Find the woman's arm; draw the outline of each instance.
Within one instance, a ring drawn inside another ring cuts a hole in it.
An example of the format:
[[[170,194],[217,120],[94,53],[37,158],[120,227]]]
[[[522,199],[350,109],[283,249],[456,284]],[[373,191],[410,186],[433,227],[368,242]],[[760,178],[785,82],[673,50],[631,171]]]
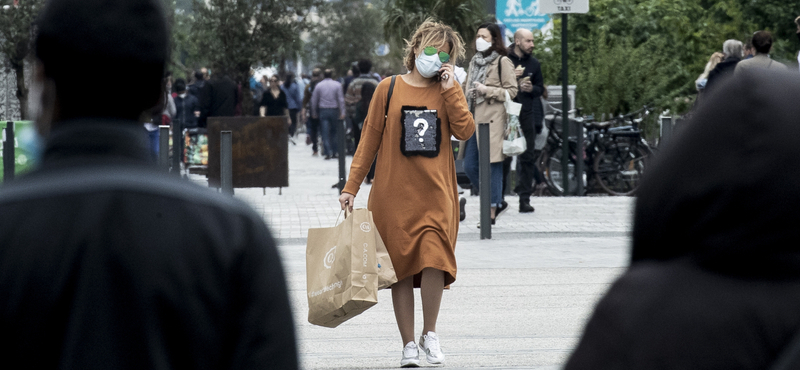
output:
[[[357,150],[352,160],[349,177],[343,192],[356,196],[360,186],[371,167],[380,146],[385,125],[385,119],[384,115],[387,101],[388,89],[390,83],[389,78],[380,83],[373,96],[363,125],[361,139]]]
[[[507,91],[512,99],[517,95],[518,87],[515,71],[514,72],[515,67],[509,58],[505,57],[500,57],[500,63],[502,63],[501,71],[502,73],[499,87],[491,86],[487,86],[485,98],[500,101],[505,101],[505,96],[504,91]]]
[[[460,85],[456,82],[453,87],[441,92],[445,100],[445,107],[449,121],[451,134],[460,140],[467,140],[475,133],[475,126],[473,117],[468,108],[466,98]]]

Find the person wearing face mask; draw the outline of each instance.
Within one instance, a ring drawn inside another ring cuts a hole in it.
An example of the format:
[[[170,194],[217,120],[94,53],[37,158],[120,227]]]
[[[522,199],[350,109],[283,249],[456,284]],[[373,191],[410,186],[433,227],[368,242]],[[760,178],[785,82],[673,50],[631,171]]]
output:
[[[352,162],[349,179],[339,199],[342,209],[352,208],[360,186],[377,155],[376,171],[369,197],[368,207],[373,213],[375,224],[389,252],[398,280],[392,287],[392,302],[403,346],[401,361],[403,367],[420,366],[420,348],[430,364],[442,364],[445,357],[440,345],[436,327],[443,290],[456,280],[455,246],[459,228],[459,210],[454,157],[449,142],[451,135],[463,141],[473,135],[475,127],[460,85],[455,80],[452,67],[464,54],[463,40],[451,27],[427,19],[415,32],[406,46],[404,64],[410,73],[385,79],[379,83],[373,95],[363,126],[361,140]],[[414,287],[420,287],[423,313],[423,330],[418,343],[414,341]]]
[[[532,31],[521,28],[515,32],[514,43],[508,50],[508,55],[515,67],[514,71],[519,82],[519,92],[514,100],[523,105],[519,117],[520,126],[528,144],[526,151],[517,157],[517,185],[513,191],[519,195],[519,213],[534,213],[534,208],[530,203],[530,198],[534,191],[534,182],[539,187],[544,186],[544,178],[536,164],[539,153],[531,143],[534,143],[537,135],[541,134],[543,127],[544,112],[542,104],[542,97],[545,92],[540,62],[532,54],[534,43]]]
[[[466,95],[470,110],[474,113],[474,123],[489,123],[490,127],[491,197],[491,220],[494,225],[497,216],[506,210],[508,205],[503,200],[503,162],[505,158],[502,150],[507,116],[504,104],[506,91],[512,99],[517,95],[518,88],[513,64],[507,56],[499,27],[491,22],[478,27],[476,39],[476,48],[478,52],[474,55],[469,65],[466,89]],[[464,144],[464,169],[474,187],[479,187],[479,168],[478,137],[477,133]]]

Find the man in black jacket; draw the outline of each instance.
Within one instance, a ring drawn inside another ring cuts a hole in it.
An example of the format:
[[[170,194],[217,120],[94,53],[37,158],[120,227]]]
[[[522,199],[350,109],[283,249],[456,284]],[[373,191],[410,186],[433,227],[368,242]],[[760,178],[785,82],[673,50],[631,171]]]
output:
[[[231,117],[236,115],[236,108],[239,102],[239,96],[238,85],[229,77],[224,73],[215,73],[211,79],[205,82],[203,87],[200,91],[200,98],[201,114],[198,122],[198,126],[203,128],[207,127],[207,118],[212,117]]]
[[[294,369],[298,367],[292,318],[282,267],[274,242],[260,217],[243,203],[165,174],[148,161],[147,136],[136,118],[160,99],[160,81],[168,58],[168,32],[160,0],[52,0],[47,3],[38,22],[32,103],[41,107],[36,124],[47,140],[41,168],[0,189],[0,357],[4,363],[35,369]],[[113,76],[118,69],[131,71],[134,83],[114,94],[95,94],[85,75]]]
[[[518,156],[518,184],[514,190],[519,196],[519,212],[524,213],[534,212],[534,208],[530,204],[530,197],[533,192],[533,184],[538,172],[534,150],[534,143],[536,135],[542,131],[544,114],[540,98],[544,91],[543,78],[539,61],[531,55],[534,44],[532,31],[521,28],[515,32],[515,43],[508,49],[508,56],[516,67],[515,71],[518,79],[519,87],[518,93],[514,100],[522,105],[519,121],[527,143],[527,148],[525,152]]]
[[[704,93],[711,91],[709,86],[721,84],[719,82],[733,75],[736,65],[742,60],[743,52],[743,43],[737,40],[730,39],[725,41],[723,44],[723,52],[725,56],[725,59],[719,63],[709,72],[704,90],[703,88]]]

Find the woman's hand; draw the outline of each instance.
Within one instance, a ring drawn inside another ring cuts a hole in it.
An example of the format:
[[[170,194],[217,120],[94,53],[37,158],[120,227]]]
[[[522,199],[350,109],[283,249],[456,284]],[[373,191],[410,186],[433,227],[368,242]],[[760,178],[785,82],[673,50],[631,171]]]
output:
[[[488,87],[485,85],[479,82],[475,82],[472,84],[472,88],[468,91],[470,92],[475,91],[479,94],[482,95],[486,95],[487,90],[488,92]]]
[[[454,86],[454,82],[455,78],[453,65],[449,64],[443,64],[439,71],[441,75],[441,85],[443,90],[446,90]]]
[[[339,199],[340,204],[342,210],[345,210],[346,205],[351,213],[353,211],[354,195],[347,193],[342,193]]]

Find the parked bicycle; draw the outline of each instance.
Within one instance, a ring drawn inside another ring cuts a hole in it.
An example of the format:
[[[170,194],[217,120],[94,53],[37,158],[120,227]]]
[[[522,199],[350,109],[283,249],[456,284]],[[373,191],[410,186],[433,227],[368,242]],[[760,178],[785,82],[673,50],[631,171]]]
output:
[[[584,134],[582,157],[585,171],[581,179],[584,190],[599,188],[612,195],[633,195],[638,187],[645,168],[646,160],[653,151],[642,137],[638,126],[650,113],[650,109],[646,106],[638,111],[603,122],[595,122],[593,117],[587,116],[570,119],[569,153],[568,174],[568,193],[575,194],[578,184],[575,177],[577,161],[577,130],[583,130]],[[549,131],[546,145],[538,161],[543,173],[549,190],[554,195],[564,195],[562,157],[563,140],[561,136],[563,111],[550,107],[554,117],[545,120]],[[580,113],[574,110],[569,113]]]

